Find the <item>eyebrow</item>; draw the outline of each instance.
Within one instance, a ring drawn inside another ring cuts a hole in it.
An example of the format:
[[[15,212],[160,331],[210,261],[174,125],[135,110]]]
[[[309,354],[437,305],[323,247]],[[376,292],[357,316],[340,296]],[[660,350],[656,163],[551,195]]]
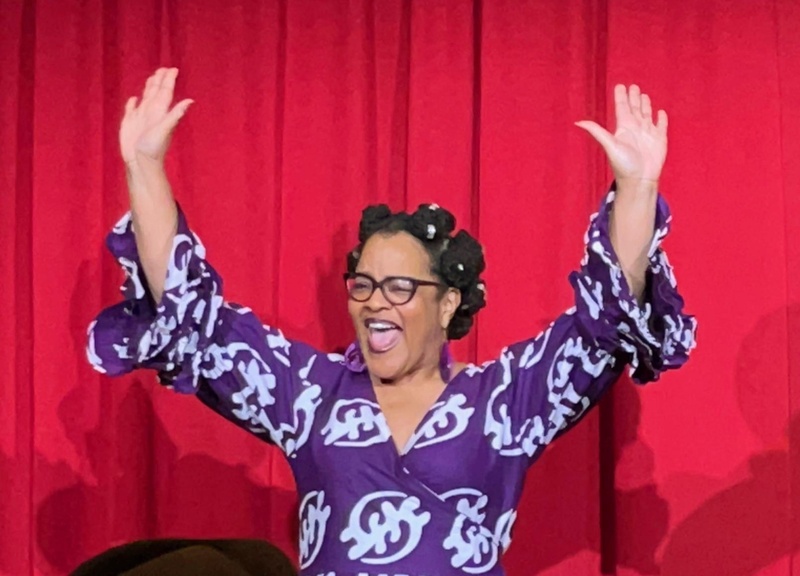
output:
[[[379,281],[387,277],[401,277],[414,278],[424,280],[438,281],[439,280],[430,268],[417,274],[415,273],[395,273],[387,274],[382,278],[378,278],[371,272],[367,271],[369,268],[360,268],[364,263],[362,257],[357,263],[354,273],[359,274],[364,274],[370,276],[375,280]]]
[[[358,274],[368,276],[374,280],[379,282],[387,278],[406,278],[416,280],[438,282],[444,282],[429,272],[425,274],[416,275],[414,274],[401,274],[395,273],[391,274],[387,274],[381,278],[378,278],[367,272],[356,269],[354,274]]]

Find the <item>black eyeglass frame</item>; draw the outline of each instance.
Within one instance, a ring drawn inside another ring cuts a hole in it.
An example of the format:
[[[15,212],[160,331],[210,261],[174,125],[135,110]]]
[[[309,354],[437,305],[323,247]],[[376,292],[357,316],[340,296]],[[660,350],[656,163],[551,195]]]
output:
[[[411,301],[416,294],[417,290],[420,286],[434,286],[442,288],[449,288],[446,284],[440,282],[424,280],[403,276],[387,276],[383,280],[379,281],[368,275],[363,273],[348,273],[343,274],[346,289],[349,298],[357,302],[366,302],[370,300],[374,294],[375,290],[380,289],[385,299],[394,305],[402,305]],[[408,298],[399,302],[384,289],[384,286],[395,280],[402,280],[410,283],[411,287]],[[348,288],[348,282],[358,278],[362,278],[369,281],[372,286],[368,296],[362,299],[354,297]]]

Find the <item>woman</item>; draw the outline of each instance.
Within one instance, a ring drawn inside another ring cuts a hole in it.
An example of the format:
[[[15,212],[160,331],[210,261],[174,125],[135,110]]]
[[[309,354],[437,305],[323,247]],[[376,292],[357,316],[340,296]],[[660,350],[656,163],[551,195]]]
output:
[[[259,437],[280,447],[291,463],[300,495],[300,566],[304,576],[504,574],[498,560],[508,544],[526,471],[552,440],[578,421],[629,365],[638,382],[654,381],[663,370],[680,367],[694,345],[695,320],[684,314],[671,269],[659,245],[668,231],[668,210],[656,191],[667,148],[667,116],[660,110],[654,124],[650,100],[636,86],[615,88],[617,129],[614,135],[592,122],[578,122],[607,150],[616,184],[589,228],[586,256],[579,271],[571,275],[576,304],[537,337],[505,348],[497,360],[478,366],[453,362],[446,342],[466,335],[478,310],[485,305],[481,246],[464,231],[453,236],[453,216],[435,205],[422,206],[412,214],[392,214],[385,206],[365,209],[357,248],[349,254],[346,286],[357,339],[344,356],[324,354],[303,343],[287,340],[277,329],[263,326],[250,310],[225,302],[220,281],[174,200],[162,165],[170,134],[191,103],[187,99],[170,108],[177,69],[160,69],[148,80],[141,103],[129,100],[119,138],[130,190],[131,210],[109,236],[109,247],[126,271],[125,301],[102,312],[90,328],[88,356],[94,367],[113,376],[139,368],[157,369],[162,382],[198,398],[214,410]]]

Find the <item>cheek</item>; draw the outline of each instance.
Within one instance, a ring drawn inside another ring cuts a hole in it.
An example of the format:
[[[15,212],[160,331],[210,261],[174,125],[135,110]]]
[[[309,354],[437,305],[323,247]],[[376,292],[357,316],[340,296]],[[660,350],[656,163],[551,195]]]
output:
[[[348,298],[348,312],[350,316],[354,323],[356,322],[360,315],[360,312],[363,305],[352,300]]]
[[[413,334],[415,340],[421,340],[426,338],[431,332],[436,331],[439,326],[438,307],[433,303],[421,301],[407,308],[401,312],[407,333]]]

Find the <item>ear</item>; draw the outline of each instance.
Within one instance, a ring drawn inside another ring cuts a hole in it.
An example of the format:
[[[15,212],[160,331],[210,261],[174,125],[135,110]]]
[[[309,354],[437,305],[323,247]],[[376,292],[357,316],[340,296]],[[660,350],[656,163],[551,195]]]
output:
[[[461,294],[459,290],[453,288],[449,288],[442,298],[440,304],[440,315],[442,328],[446,330],[461,303]]]

